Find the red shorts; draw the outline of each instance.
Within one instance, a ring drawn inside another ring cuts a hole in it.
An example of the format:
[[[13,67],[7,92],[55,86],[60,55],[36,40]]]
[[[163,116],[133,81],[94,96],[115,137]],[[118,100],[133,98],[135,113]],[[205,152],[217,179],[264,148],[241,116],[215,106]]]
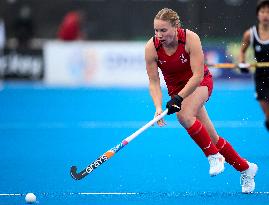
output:
[[[213,80],[211,75],[206,75],[200,84],[200,86],[207,86],[208,88],[208,99],[211,95],[213,90]]]
[[[207,86],[208,90],[208,100],[211,95],[213,90],[213,82],[212,75],[210,73],[206,73],[208,74],[204,76],[204,78],[200,84],[200,86]],[[168,90],[169,92],[168,94],[172,97],[180,92],[180,90],[182,90],[185,85],[183,86],[173,87],[172,86],[173,90],[174,91]]]

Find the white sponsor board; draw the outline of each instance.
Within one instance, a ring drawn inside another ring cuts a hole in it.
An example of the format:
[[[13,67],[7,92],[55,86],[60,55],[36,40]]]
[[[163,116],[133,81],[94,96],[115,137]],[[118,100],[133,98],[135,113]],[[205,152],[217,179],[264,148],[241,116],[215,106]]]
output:
[[[69,43],[57,41],[50,41],[46,43],[44,50],[45,66],[45,83],[52,85],[78,85],[101,86],[148,86],[148,81],[144,58],[144,50],[145,42],[93,42],[89,41],[85,42],[82,41]]]

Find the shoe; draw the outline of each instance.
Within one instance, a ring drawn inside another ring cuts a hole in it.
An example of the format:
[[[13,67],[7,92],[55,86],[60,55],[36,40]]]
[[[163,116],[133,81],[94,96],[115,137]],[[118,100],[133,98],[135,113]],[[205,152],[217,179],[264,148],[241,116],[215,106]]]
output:
[[[242,193],[253,193],[253,192],[255,188],[255,183],[254,178],[258,170],[258,166],[256,164],[248,162],[249,168],[246,170],[241,172],[240,182],[242,187]]]
[[[219,174],[224,171],[224,167],[225,159],[220,153],[218,153],[214,155],[209,155],[208,158],[210,166],[209,172],[210,176],[215,176]]]

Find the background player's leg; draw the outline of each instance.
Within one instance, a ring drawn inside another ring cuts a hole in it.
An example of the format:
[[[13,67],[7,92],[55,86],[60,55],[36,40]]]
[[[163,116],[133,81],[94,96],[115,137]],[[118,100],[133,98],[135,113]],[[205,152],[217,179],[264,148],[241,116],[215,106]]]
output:
[[[259,102],[262,109],[265,115],[265,125],[268,131],[269,131],[269,102],[263,101],[265,100],[260,100]]]

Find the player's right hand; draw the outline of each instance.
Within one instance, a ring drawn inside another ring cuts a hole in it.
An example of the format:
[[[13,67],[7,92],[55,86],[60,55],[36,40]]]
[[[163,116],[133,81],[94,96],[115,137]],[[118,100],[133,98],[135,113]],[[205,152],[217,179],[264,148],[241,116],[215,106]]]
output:
[[[250,64],[248,63],[239,63],[237,66],[241,73],[245,73],[245,74],[249,73]]]
[[[157,125],[161,127],[165,126],[166,124],[163,118],[161,119],[158,121],[157,120]],[[158,115],[162,114],[163,110],[162,112],[162,109],[157,109],[154,116],[155,117],[159,116]]]

